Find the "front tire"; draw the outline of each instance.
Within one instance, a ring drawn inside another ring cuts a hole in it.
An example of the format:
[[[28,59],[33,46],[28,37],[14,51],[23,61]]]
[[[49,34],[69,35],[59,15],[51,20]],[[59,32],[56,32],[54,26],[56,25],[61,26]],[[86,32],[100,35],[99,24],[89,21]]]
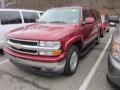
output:
[[[75,46],[73,46],[69,49],[68,54],[66,60],[66,62],[64,70],[64,75],[68,76],[73,75],[76,71],[78,66],[79,52],[78,48]]]

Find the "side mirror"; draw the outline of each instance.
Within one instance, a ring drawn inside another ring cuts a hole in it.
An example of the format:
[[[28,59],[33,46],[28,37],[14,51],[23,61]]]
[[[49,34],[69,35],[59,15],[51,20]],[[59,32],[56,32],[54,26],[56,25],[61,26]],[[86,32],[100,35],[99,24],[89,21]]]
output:
[[[85,19],[86,23],[89,24],[96,22],[95,21],[95,19],[93,17],[89,17]]]
[[[108,19],[109,22],[118,23],[120,22],[118,21],[120,21],[118,16],[110,16]]]
[[[92,17],[88,17],[84,19],[86,20],[82,22],[83,26],[85,24],[91,24],[95,22],[95,19]]]

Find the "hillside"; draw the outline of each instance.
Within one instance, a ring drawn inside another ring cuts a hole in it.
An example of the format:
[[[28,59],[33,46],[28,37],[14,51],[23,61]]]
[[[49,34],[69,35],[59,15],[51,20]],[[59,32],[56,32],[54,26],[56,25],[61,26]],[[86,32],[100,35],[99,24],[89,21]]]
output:
[[[14,8],[21,8],[32,9],[45,10],[49,8],[56,7],[65,6],[82,5],[91,7],[96,8],[101,12],[103,13],[105,12],[110,14],[111,15],[120,15],[120,0],[4,0],[0,0],[0,4],[2,8],[3,7],[5,7],[9,8],[7,7]],[[3,3],[1,3],[3,1],[5,2]]]

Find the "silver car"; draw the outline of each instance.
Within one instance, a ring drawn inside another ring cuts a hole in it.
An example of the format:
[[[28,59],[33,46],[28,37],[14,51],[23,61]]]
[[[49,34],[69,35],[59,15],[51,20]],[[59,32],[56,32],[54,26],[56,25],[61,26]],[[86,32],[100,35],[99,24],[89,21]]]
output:
[[[107,79],[114,84],[120,87],[120,25],[117,25],[117,28],[115,29],[117,29],[114,33],[111,41],[109,54],[108,57],[108,66]],[[110,19],[110,21],[115,23],[119,23],[119,19],[112,18],[114,19]]]
[[[5,42],[4,38],[4,34],[10,31],[11,30],[21,27],[27,25],[31,23],[33,23],[37,20],[40,19],[41,15],[45,12],[35,10],[31,10],[19,9],[0,9],[0,48],[1,50],[4,46],[4,42]]]

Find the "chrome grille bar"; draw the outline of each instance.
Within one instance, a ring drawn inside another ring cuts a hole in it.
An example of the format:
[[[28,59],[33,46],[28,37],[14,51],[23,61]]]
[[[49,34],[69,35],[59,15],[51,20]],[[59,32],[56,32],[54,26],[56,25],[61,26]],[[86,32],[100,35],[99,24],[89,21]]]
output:
[[[39,42],[37,41],[24,40],[16,39],[9,39],[7,42],[7,43],[9,47],[9,49],[10,49],[16,52],[28,54],[38,55],[38,51],[37,47]],[[30,43],[31,43],[31,44],[30,45]]]

